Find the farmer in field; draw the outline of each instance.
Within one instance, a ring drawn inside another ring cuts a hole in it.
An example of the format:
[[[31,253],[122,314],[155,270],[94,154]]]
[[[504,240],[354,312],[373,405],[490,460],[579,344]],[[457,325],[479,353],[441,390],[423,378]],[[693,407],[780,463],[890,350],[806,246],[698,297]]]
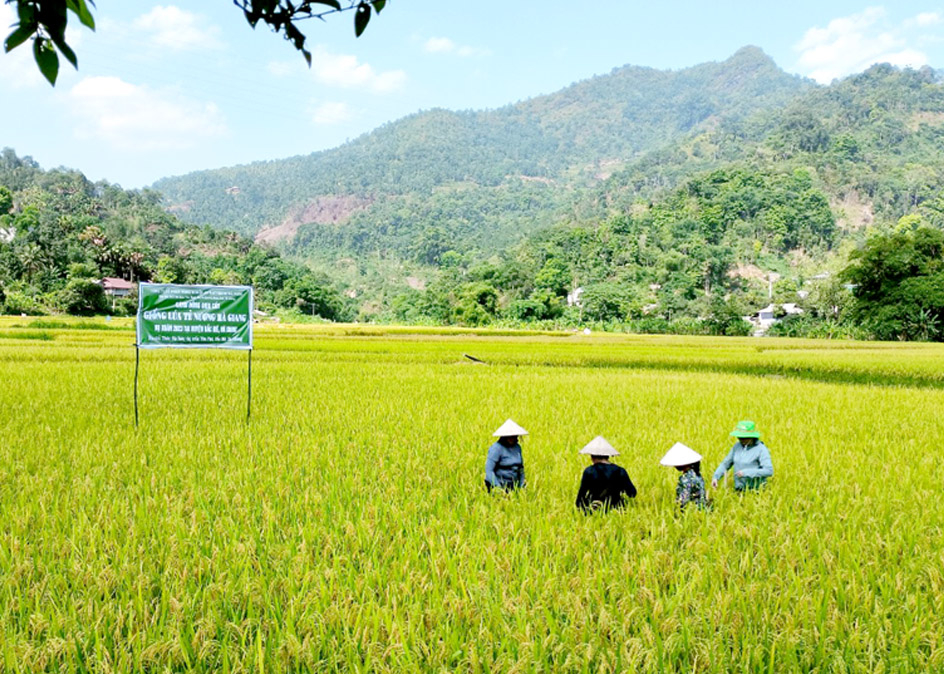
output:
[[[485,485],[489,492],[494,488],[500,488],[506,490],[518,489],[525,487],[525,474],[523,464],[522,450],[517,438],[527,435],[527,431],[509,418],[492,434],[499,439],[489,448],[485,468]]]
[[[706,486],[700,471],[700,463],[703,457],[692,449],[681,443],[675,443],[661,460],[660,465],[675,467],[681,474],[676,489],[676,501],[682,510],[690,503],[694,503],[701,510],[706,509],[709,505],[706,492]]]
[[[624,504],[624,498],[635,498],[637,491],[625,469],[610,462],[610,458],[620,453],[602,436],[597,436],[579,452],[590,456],[592,462],[583,473],[575,505],[586,513],[599,509],[621,508]]]
[[[739,422],[734,430],[729,434],[737,440],[729,453],[722,461],[714,473],[712,481],[712,487],[717,488],[718,482],[730,468],[734,469],[734,487],[736,491],[756,490],[765,484],[768,478],[773,475],[773,467],[769,449],[759,440],[760,436],[753,421],[746,420]]]

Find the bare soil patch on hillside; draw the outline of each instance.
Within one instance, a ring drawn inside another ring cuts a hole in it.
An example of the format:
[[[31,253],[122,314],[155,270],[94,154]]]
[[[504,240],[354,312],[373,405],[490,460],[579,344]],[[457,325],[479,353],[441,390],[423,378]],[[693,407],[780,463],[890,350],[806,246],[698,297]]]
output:
[[[265,228],[256,235],[255,239],[256,243],[272,243],[293,239],[301,225],[310,224],[319,224],[330,225],[343,224],[356,212],[368,207],[373,201],[350,195],[342,196],[320,196],[301,207],[294,208],[280,224]]]

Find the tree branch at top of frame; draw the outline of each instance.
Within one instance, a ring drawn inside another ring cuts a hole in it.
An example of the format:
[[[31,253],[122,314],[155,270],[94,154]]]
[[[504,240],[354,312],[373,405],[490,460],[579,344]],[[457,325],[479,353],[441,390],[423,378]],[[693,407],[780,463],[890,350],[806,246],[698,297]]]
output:
[[[7,53],[31,40],[35,62],[42,75],[54,86],[58,76],[61,55],[78,70],[78,57],[65,39],[70,13],[83,25],[94,31],[95,23],[91,10],[95,5],[93,0],[3,0],[15,8],[18,20],[4,42],[4,51]],[[311,66],[311,52],[305,47],[306,37],[295,24],[300,21],[313,18],[324,20],[330,15],[350,11],[354,11],[354,31],[356,37],[361,37],[374,13],[379,14],[387,4],[387,0],[345,0],[344,4],[339,0],[304,0],[294,3],[289,0],[233,0],[233,4],[243,12],[248,23],[254,28],[261,22],[270,26],[274,32],[283,35]]]

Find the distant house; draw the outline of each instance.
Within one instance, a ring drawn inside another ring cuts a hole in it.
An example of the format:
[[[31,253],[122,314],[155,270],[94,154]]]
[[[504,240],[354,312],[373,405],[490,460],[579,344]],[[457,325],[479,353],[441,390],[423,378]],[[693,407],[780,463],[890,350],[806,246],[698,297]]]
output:
[[[753,319],[759,324],[759,326],[765,329],[776,323],[775,313],[776,309],[775,305],[771,304],[759,310]]]
[[[109,277],[105,277],[100,282],[106,295],[113,297],[124,297],[129,296],[135,287],[135,283],[119,278]]]
[[[773,304],[769,304],[752,316],[744,318],[755,326],[754,336],[763,336],[771,326],[780,320],[776,317],[777,305]],[[780,305],[780,309],[784,315],[796,315],[804,313],[804,310],[795,303],[785,303]]]

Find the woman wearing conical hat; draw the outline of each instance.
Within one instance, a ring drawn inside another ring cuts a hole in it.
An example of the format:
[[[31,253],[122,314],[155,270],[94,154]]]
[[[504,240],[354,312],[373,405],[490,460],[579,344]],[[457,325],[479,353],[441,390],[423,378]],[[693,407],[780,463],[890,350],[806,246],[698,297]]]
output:
[[[745,420],[739,422],[730,435],[737,440],[728,455],[723,460],[714,473],[712,481],[712,487],[717,488],[718,482],[728,470],[734,468],[734,489],[739,492],[758,489],[766,483],[767,479],[773,475],[773,467],[770,453],[767,447],[759,440],[760,436],[753,421]]]
[[[676,501],[683,510],[688,503],[695,503],[699,509],[705,509],[709,505],[706,492],[705,482],[700,473],[700,464],[702,456],[682,443],[676,443],[660,461],[661,465],[674,467],[681,473],[676,490]]]
[[[590,456],[592,462],[583,473],[576,501],[576,506],[586,512],[597,509],[621,508],[624,504],[624,498],[635,498],[637,491],[624,468],[610,462],[610,458],[620,453],[602,436],[597,436],[579,452]]]
[[[488,449],[485,471],[485,484],[488,491],[495,487],[507,490],[523,488],[525,484],[525,476],[521,446],[518,441],[519,437],[527,435],[527,431],[511,419],[507,419],[492,435],[499,439]]]

